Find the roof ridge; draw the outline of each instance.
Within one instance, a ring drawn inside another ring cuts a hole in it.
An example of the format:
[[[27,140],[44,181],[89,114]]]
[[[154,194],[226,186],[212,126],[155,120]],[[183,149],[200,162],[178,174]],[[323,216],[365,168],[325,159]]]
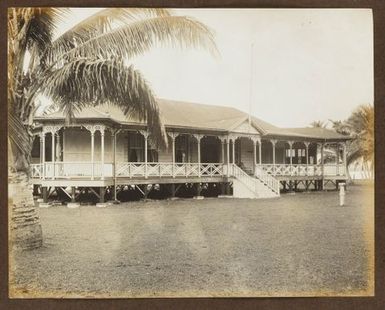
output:
[[[159,98],[155,98],[158,100],[170,103],[180,103],[204,106],[208,107],[213,108],[213,107],[230,109],[235,110],[242,113],[246,113],[234,107],[225,105],[217,105],[209,104],[198,102],[188,101],[171,99]]]

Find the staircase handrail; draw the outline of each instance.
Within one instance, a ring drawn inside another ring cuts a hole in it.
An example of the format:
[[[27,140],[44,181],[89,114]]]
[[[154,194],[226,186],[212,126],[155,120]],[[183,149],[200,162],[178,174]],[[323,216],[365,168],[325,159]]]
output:
[[[264,171],[261,167],[257,166],[255,166],[255,174],[254,172],[255,177],[259,179],[273,191],[278,194],[280,193],[280,185],[279,180],[278,180],[271,175]]]

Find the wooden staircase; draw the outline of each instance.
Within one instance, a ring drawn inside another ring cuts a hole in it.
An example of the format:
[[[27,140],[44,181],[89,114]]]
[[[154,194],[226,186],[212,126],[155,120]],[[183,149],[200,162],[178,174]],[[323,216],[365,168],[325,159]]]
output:
[[[279,181],[275,179],[275,178],[268,174],[264,173],[262,169],[257,168],[254,176],[249,175],[235,164],[231,164],[227,166],[228,172],[228,176],[233,178],[233,197],[240,198],[272,198],[280,196],[279,185]]]

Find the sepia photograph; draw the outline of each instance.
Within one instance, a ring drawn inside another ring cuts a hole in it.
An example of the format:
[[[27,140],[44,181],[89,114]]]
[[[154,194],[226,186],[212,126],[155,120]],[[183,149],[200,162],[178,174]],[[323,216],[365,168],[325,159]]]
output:
[[[374,133],[374,97],[373,18],[371,9],[351,9],[121,8],[8,7],[8,26],[8,164],[9,298],[135,298],[172,297],[271,297],[374,296]]]

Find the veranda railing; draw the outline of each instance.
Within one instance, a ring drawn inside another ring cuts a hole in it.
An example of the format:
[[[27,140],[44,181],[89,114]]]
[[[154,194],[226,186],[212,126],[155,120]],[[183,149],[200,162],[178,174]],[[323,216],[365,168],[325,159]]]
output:
[[[210,177],[223,176],[223,163],[154,163],[132,162],[124,162],[116,164],[116,177],[136,178],[159,177]],[[108,178],[113,177],[113,163],[108,163],[102,164],[99,162],[47,162],[43,164],[31,164],[31,177],[40,179],[79,178]]]
[[[325,176],[343,176],[346,174],[346,170],[343,165],[331,164],[325,164],[323,167],[323,173],[322,170],[322,165],[318,164],[317,165],[295,164],[292,165],[288,164],[264,164],[256,166],[261,168],[265,173],[275,176],[322,176],[322,173]]]
[[[224,176],[228,174],[224,170],[227,164],[217,163],[170,163],[166,162],[156,163],[130,162],[122,162],[116,164],[116,177],[136,178],[145,177],[207,177]],[[55,179],[58,178],[108,178],[113,177],[113,163],[106,163],[102,166],[101,162],[74,162],[47,162],[43,164],[31,164],[31,177],[40,179],[47,178]],[[261,180],[273,190],[276,186],[276,181],[275,176],[322,176],[322,165],[314,165],[296,164],[292,165],[286,164],[263,164],[255,166],[255,176]],[[328,164],[324,164],[323,171],[324,176],[343,176],[347,173],[344,165]]]

